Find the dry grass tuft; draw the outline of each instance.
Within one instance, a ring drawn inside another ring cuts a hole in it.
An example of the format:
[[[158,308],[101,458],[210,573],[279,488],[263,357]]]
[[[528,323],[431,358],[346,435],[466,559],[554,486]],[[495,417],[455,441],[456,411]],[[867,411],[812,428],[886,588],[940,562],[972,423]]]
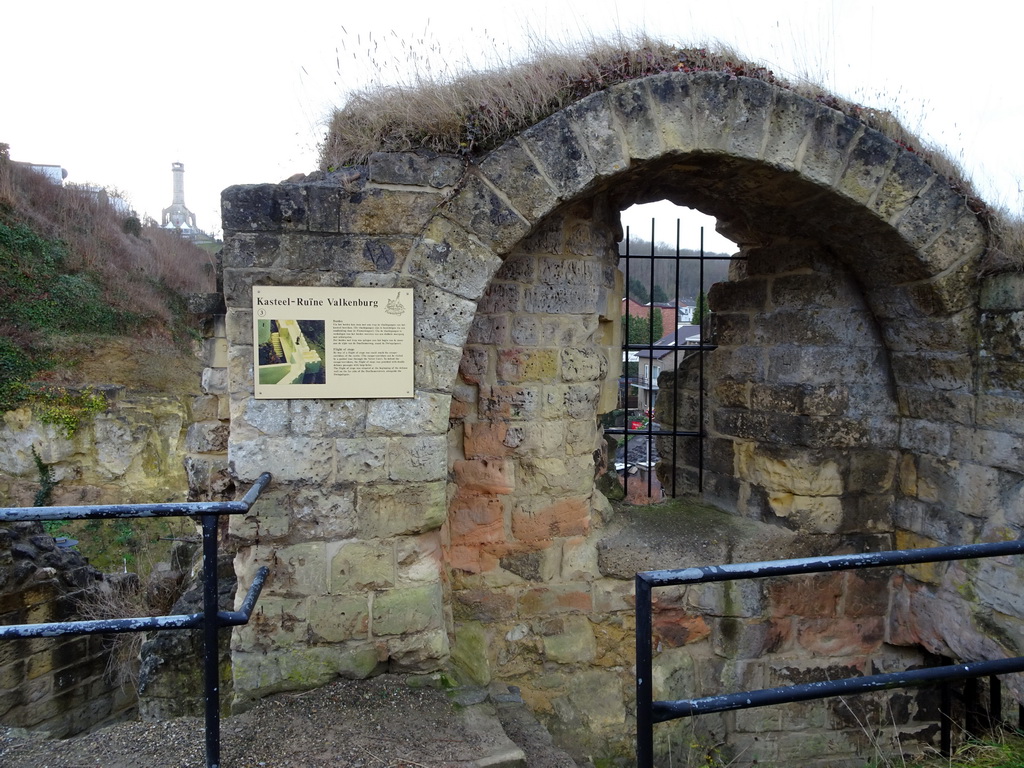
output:
[[[549,44],[537,47],[529,57],[481,71],[447,72],[425,71],[412,45],[402,44],[410,74],[406,85],[377,84],[352,94],[344,105],[333,113],[321,152],[320,167],[325,171],[365,163],[372,152],[423,149],[472,157],[490,150],[524,129],[576,101],[618,83],[658,73],[709,71],[756,78],[791,90],[858,119],[919,156],[941,174],[994,231],[994,246],[983,268],[988,271],[1024,270],[1024,223],[1002,211],[995,211],[981,201],[959,164],[943,150],[927,145],[887,110],[869,108],[837,96],[810,81],[788,83],[763,66],[746,60],[724,47],[681,47],[641,34],[609,41],[593,40],[572,46]],[[403,63],[373,61],[381,70],[399,71]],[[377,55],[375,44],[367,53],[371,58]]]
[[[621,82],[669,71],[723,71],[777,82],[772,71],[742,60],[728,49],[682,48],[642,35],[610,41],[593,40],[585,45],[538,48],[530,58],[490,70],[436,75],[415,70],[410,84],[399,86],[378,85],[352,94],[343,108],[334,112],[321,154],[321,169],[328,170],[363,162],[375,151],[401,151],[424,148],[442,153],[473,155],[497,146],[507,138],[583,97]]]

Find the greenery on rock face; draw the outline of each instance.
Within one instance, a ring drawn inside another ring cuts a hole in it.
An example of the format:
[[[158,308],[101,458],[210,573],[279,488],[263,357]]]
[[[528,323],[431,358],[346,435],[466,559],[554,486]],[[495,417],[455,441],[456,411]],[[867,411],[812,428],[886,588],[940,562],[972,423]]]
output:
[[[49,336],[78,333],[103,334],[123,333],[141,320],[136,314],[112,307],[103,299],[102,288],[93,276],[84,272],[73,273],[67,270],[67,251],[61,242],[45,239],[24,224],[0,222],[0,333],[0,408],[7,410],[29,399],[39,400],[52,423],[61,422],[67,432],[75,430],[66,417],[69,407],[77,411],[82,404],[72,404],[67,393],[33,393],[25,384],[35,373],[51,364],[42,341]]]
[[[10,159],[7,145],[0,143],[0,410],[6,411],[30,401],[44,420],[62,427],[66,435],[74,432],[80,417],[101,408],[104,399],[29,383],[47,376],[48,369],[71,367],[81,356],[56,350],[78,348],[87,354],[95,337],[130,336],[147,339],[160,338],[185,346],[194,336],[186,322],[183,293],[214,290],[214,261],[212,255],[173,233],[151,225],[144,226],[134,213],[126,215],[108,202],[110,195],[94,195],[90,190],[61,186]]]

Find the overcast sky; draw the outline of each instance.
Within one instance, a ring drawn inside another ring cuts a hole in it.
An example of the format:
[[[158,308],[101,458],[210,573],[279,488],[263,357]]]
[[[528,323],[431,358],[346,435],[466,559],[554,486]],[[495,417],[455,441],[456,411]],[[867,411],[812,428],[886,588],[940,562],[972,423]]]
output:
[[[900,112],[906,125],[959,158],[987,201],[1020,211],[1019,179],[1024,178],[1018,57],[1022,11],[1006,0],[976,0],[972,3],[799,0],[707,2],[647,0],[521,0],[503,3],[460,2],[430,3],[396,0],[386,3],[235,0],[151,2],[33,0],[5,6],[0,61],[5,93],[0,111],[0,142],[9,143],[15,160],[63,165],[72,181],[122,189],[139,212],[158,218],[172,198],[171,162],[185,163],[185,200],[203,229],[220,233],[219,192],[231,184],[277,181],[317,167],[317,149],[330,108],[375,77],[391,81],[412,71],[404,42],[434,71],[513,60],[528,53],[531,39],[572,41],[641,29],[673,43],[722,42],[790,79],[806,75],[855,101]]]

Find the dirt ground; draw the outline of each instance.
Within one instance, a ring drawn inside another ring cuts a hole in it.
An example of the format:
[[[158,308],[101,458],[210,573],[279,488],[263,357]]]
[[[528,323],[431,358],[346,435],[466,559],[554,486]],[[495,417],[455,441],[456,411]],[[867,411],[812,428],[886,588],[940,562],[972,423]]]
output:
[[[433,688],[411,688],[402,677],[386,675],[362,681],[340,681],[313,691],[269,697],[248,712],[221,720],[221,766],[232,768],[470,768],[480,758],[493,753],[497,738],[504,742],[504,733],[496,722],[492,733],[468,725],[444,692]],[[205,730],[201,719],[184,718],[157,723],[126,722],[66,740],[38,740],[0,729],[0,764],[6,768],[203,768],[205,764]],[[574,768],[575,764],[563,754],[553,757],[549,747],[527,734],[526,744],[520,743],[530,768]]]

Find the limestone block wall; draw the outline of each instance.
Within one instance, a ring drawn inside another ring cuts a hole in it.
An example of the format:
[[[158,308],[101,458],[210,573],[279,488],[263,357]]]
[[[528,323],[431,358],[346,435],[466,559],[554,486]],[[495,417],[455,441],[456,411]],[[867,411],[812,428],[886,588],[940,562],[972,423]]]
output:
[[[747,516],[802,532],[806,536],[842,533],[848,546],[887,547],[893,528],[892,514],[897,478],[898,409],[886,351],[877,325],[852,275],[817,244],[781,239],[771,245],[744,250],[745,260],[732,264],[732,280],[712,286],[708,299],[714,309],[712,338],[719,347],[706,358],[708,437],[705,446],[705,496]],[[659,412],[671,423],[669,402],[659,403]],[[687,399],[679,412],[686,413],[692,403]]]
[[[340,675],[362,677],[381,670],[438,670],[449,656],[441,531],[447,512],[449,390],[475,304],[462,295],[483,288],[498,263],[496,257],[460,264],[456,275],[450,254],[479,248],[440,222],[423,232],[431,213],[462,175],[462,165],[457,159],[409,155],[376,155],[368,166],[305,183],[231,188],[224,195],[226,332],[229,347],[225,383],[230,415],[229,459],[236,479],[245,483],[270,470],[275,480],[248,519],[231,519],[239,584],[248,586],[257,567],[268,564],[272,571],[251,624],[233,633],[235,695],[240,703],[269,690],[312,687]],[[258,400],[253,399],[251,285],[415,286],[415,398],[394,400]],[[453,284],[458,294],[438,286]]]
[[[32,454],[33,447],[57,483],[51,500],[56,505],[162,502],[182,498],[188,486],[182,463],[185,453],[185,433],[191,418],[189,404],[177,398],[133,394],[113,387],[105,392],[108,402],[107,410],[85,418],[70,438],[57,426],[42,423],[27,406],[4,413],[0,433],[0,506],[31,506],[40,483],[38,469]]]
[[[944,362],[945,375],[929,374],[935,396],[914,403],[914,418],[904,420],[901,430],[900,494],[895,509],[898,543],[907,546],[929,546],[964,541],[997,541],[1024,536],[1024,380],[1021,375],[1024,281],[1018,273],[983,279],[978,306],[961,314],[976,335],[975,353],[967,357],[952,354]],[[904,639],[959,658],[993,658],[1024,653],[1024,603],[1020,599],[1024,570],[1020,557],[946,564],[908,569],[897,599]],[[1008,681],[1019,699],[1024,693],[1024,686],[1013,676]],[[953,372],[966,366],[962,376]]]
[[[111,648],[107,638],[95,635],[11,640],[0,641],[0,723],[9,727],[29,729],[38,734],[61,738],[133,715],[136,705],[136,694],[131,684],[123,684],[112,671]],[[102,599],[114,587],[75,551],[59,549],[38,523],[0,524],[0,624],[21,624],[81,620],[80,602],[85,598]]]

